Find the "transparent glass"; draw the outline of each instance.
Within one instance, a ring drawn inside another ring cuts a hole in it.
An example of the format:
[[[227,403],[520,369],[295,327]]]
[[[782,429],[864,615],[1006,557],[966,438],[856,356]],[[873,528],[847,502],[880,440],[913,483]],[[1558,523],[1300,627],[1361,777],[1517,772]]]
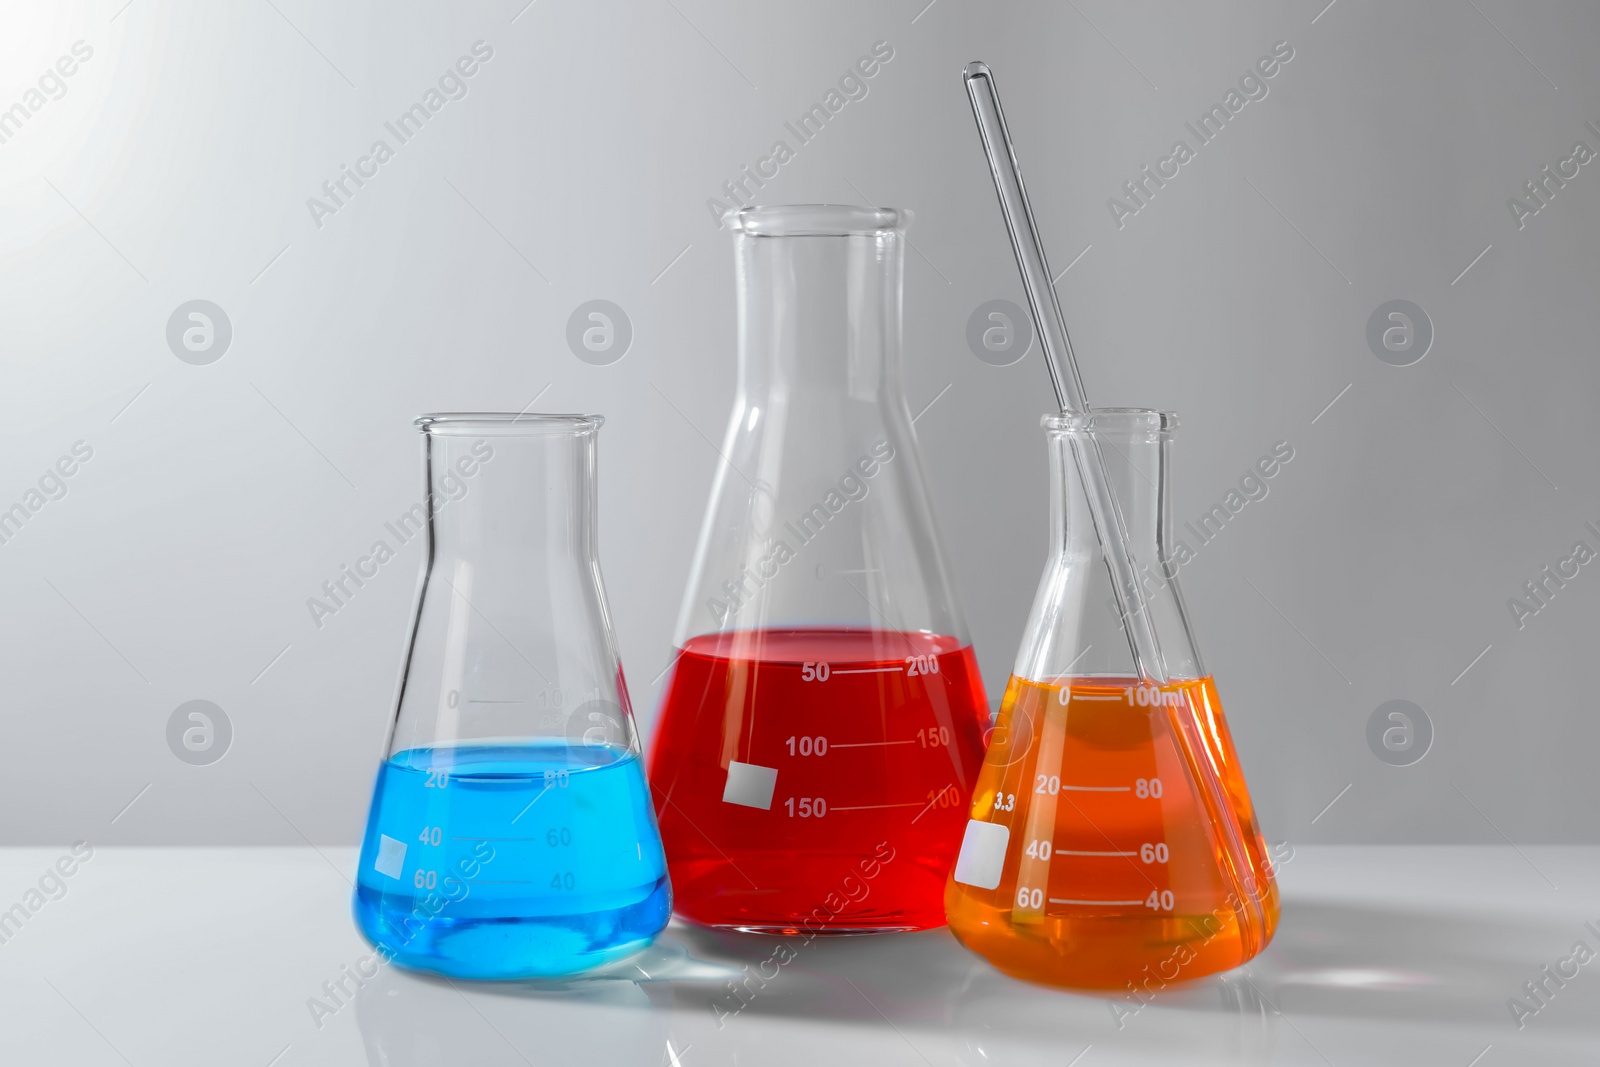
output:
[[[731,216],[736,254],[739,358],[736,395],[676,634],[679,651],[664,692],[649,769],[680,916],[700,924],[764,932],[859,932],[919,929],[943,924],[942,893],[981,756],[988,703],[940,548],[901,380],[901,296],[905,214],[891,209],[787,205],[746,209]]]
[[[1045,416],[1050,452],[1050,551],[1011,678],[1001,706],[946,897],[950,927],[962,943],[1014,977],[1066,986],[1129,989],[1142,998],[1169,983],[1235,967],[1259,953],[1273,934],[1278,916],[1277,886],[1214,683],[1201,662],[1176,579],[1189,550],[1173,541],[1169,487],[1172,414],[1134,409],[1101,409],[1086,414]],[[1074,451],[1098,445],[1129,533],[1129,544],[1167,680],[1155,685],[1137,673]]]
[[[596,555],[596,453],[599,416],[470,414],[422,416],[427,478],[425,499],[388,529],[397,541],[425,537],[426,559],[387,754],[379,771],[362,846],[355,900],[357,926],[387,957],[409,967],[465,978],[520,978],[576,973],[641,949],[665,926],[670,914],[670,890]]]

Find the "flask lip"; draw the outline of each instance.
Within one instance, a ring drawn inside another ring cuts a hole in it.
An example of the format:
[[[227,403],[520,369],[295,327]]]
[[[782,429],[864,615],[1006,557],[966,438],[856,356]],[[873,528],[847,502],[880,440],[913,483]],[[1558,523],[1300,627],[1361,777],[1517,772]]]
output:
[[[736,233],[760,237],[803,236],[840,236],[900,232],[912,223],[912,213],[904,209],[824,204],[792,204],[788,205],[753,206],[730,212],[723,216],[725,224]]]
[[[1122,407],[1091,408],[1083,413],[1056,412],[1041,416],[1040,425],[1051,435],[1065,434],[1126,437],[1131,436],[1170,436],[1178,427],[1178,417],[1176,413],[1150,409]]]
[[[597,414],[481,412],[444,412],[424,414],[416,418],[413,424],[420,432],[436,436],[485,437],[503,437],[593,433],[603,425],[604,417]]]

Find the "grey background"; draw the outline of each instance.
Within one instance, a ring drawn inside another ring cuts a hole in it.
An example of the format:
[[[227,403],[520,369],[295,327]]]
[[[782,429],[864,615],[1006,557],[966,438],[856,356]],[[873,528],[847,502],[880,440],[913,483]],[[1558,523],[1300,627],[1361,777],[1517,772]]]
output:
[[[318,631],[304,602],[417,497],[422,476],[413,415],[436,409],[601,411],[602,560],[636,706],[648,730],[733,384],[731,245],[704,204],[881,39],[895,56],[762,193],[762,202],[876,202],[915,210],[906,280],[907,394],[925,453],[942,528],[992,699],[1001,692],[1043,560],[1047,383],[1036,353],[1005,369],[981,364],[964,342],[971,309],[1021,294],[957,73],[973,57],[995,66],[1056,271],[1083,253],[1059,285],[1094,400],[1180,411],[1175,510],[1187,520],[1219,500],[1278,440],[1295,458],[1182,574],[1269,839],[1321,841],[1597,841],[1596,722],[1588,698],[1600,579],[1589,566],[1519,631],[1505,602],[1599,521],[1595,283],[1600,167],[1588,166],[1519,232],[1505,202],[1600,120],[1600,8],[1577,2],[985,4],[922,0],[744,5],[731,0],[380,5],[289,1],[8,5],[0,14],[0,108],[81,38],[95,54],[0,150],[0,507],[7,507],[79,439],[95,456],[0,552],[0,661],[5,687],[0,833],[5,843],[355,842],[385,732],[420,554],[415,542]],[[1120,231],[1105,203],[1282,39],[1296,52],[1269,87]],[[495,56],[339,213],[314,227],[305,203],[480,38]],[[1365,345],[1368,315],[1391,298],[1417,302],[1434,322],[1433,350],[1413,367],[1386,366]],[[1431,717],[1433,749],[1415,766],[1388,766],[1367,749],[1366,720],[1389,699],[1411,699]],[[181,363],[164,340],[169,314],[195,298],[216,301],[232,319],[232,347],[208,367]],[[568,315],[593,298],[620,304],[635,328],[625,359],[592,367],[566,349]],[[226,709],[233,748],[211,766],[185,765],[166,748],[169,715],[195,698]]]

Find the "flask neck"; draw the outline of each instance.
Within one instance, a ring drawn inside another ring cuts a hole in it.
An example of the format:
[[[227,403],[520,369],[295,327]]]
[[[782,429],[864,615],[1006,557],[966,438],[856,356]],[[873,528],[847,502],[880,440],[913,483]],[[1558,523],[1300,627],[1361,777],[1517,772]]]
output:
[[[596,431],[586,430],[478,438],[429,434],[427,440],[428,495],[420,510],[429,517],[430,549],[434,561],[469,557],[476,572],[492,575],[496,581],[513,581],[531,568],[543,569],[551,560],[592,562],[596,557]]]
[[[1171,532],[1163,526],[1170,496],[1168,486],[1170,441],[1162,437],[1140,440],[1088,434],[1054,433],[1050,436],[1052,550],[1076,557],[1102,557],[1103,551],[1094,525],[1084,475],[1087,464],[1094,463],[1096,449],[1122,518],[1129,546],[1141,564],[1153,565],[1161,558]]]
[[[742,232],[736,236],[740,390],[747,397],[831,397],[871,401],[901,394],[899,374],[903,259],[903,235],[896,229],[858,233],[757,236]]]
[[[1154,634],[1158,668],[1170,679],[1199,679],[1205,674],[1184,607],[1178,580],[1179,570],[1195,557],[1196,548],[1175,534],[1171,517],[1170,469],[1171,435],[1177,420],[1167,413],[1134,409],[1100,409],[1085,415],[1052,415],[1043,419],[1048,432],[1050,467],[1050,553],[1016,663],[1016,675],[1041,682],[1063,677],[1140,677],[1109,561],[1095,525],[1086,478],[1098,469],[1107,480],[1126,538],[1125,545],[1143,605],[1128,605],[1145,613],[1144,625]]]

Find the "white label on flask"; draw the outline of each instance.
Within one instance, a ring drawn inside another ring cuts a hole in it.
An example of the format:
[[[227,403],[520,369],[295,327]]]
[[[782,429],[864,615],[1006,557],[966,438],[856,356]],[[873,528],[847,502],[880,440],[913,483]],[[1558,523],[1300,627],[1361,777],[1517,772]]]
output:
[[[725,803],[770,810],[778,773],[776,768],[730,761],[723,799]]]
[[[380,834],[378,853],[373,866],[377,872],[391,878],[401,878],[407,846],[404,842]]]
[[[956,882],[990,890],[994,889],[1000,884],[1009,838],[1009,828],[1001,824],[969,819],[962,842],[953,877]]]

